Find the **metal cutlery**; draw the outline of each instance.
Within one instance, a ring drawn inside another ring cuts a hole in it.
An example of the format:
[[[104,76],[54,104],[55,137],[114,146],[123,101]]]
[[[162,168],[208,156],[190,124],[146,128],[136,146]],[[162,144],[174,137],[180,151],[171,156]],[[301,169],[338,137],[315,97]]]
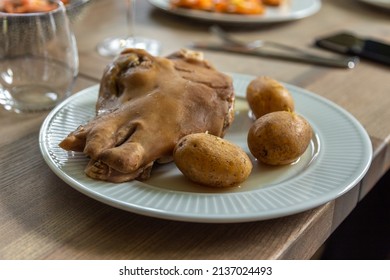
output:
[[[347,56],[327,57],[313,54],[298,48],[275,42],[260,40],[256,40],[248,43],[242,42],[236,39],[217,26],[212,26],[210,31],[224,42],[222,43],[208,43],[196,42],[192,43],[192,47],[196,48],[203,49],[236,53],[247,55],[257,56],[287,60],[292,61],[310,63],[324,66],[346,68],[352,69],[358,64],[359,58],[354,56],[352,57]],[[272,47],[275,50],[271,50]]]

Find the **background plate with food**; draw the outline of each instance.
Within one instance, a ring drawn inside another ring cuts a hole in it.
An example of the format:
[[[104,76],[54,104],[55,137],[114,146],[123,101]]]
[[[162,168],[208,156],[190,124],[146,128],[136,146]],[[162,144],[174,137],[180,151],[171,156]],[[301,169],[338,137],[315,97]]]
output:
[[[321,0],[284,0],[280,6],[275,7],[267,6],[263,14],[255,15],[235,14],[211,12],[184,8],[178,8],[172,7],[169,0],[149,0],[150,3],[156,7],[164,11],[177,15],[199,20],[202,20],[221,23],[238,24],[255,24],[274,23],[295,20],[307,17],[314,14],[320,10],[321,6]]]

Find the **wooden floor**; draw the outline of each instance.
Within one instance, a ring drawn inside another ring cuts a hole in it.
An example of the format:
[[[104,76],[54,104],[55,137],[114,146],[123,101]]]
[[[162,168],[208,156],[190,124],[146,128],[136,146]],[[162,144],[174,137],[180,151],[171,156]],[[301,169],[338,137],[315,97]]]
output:
[[[320,259],[353,260],[390,260],[390,172],[386,172],[388,173],[378,182],[378,186],[361,201],[351,214],[331,236],[324,247]]]

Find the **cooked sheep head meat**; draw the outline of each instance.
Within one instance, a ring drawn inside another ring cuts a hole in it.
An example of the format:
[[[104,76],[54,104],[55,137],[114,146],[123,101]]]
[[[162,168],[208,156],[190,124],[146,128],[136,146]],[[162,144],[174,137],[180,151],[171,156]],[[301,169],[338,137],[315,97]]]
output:
[[[96,105],[96,117],[86,124],[81,126],[67,136],[59,145],[66,150],[83,152],[91,159],[85,171],[88,176],[97,179],[114,182],[121,182],[137,179],[147,179],[154,162],[166,162],[171,160],[174,147],[180,138],[186,135],[199,132],[206,132],[222,137],[233,120],[234,92],[231,78],[217,70],[203,58],[200,53],[183,50],[166,57],[155,57],[142,50],[136,49],[128,49],[123,52],[105,69],[100,86],[98,99]]]

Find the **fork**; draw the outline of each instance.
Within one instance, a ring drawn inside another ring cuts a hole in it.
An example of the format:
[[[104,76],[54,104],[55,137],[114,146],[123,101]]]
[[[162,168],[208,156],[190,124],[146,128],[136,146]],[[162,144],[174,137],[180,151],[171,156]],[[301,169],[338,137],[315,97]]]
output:
[[[287,45],[276,42],[270,41],[265,41],[260,39],[250,42],[247,43],[240,41],[232,36],[216,25],[212,25],[210,29],[211,33],[215,35],[221,39],[225,42],[231,45],[237,46],[244,47],[250,50],[253,50],[268,46],[270,47],[274,47],[283,50],[296,52],[302,54],[309,55],[313,55],[300,49]]]
[[[193,43],[192,46],[198,48],[239,53],[249,55],[261,56],[265,57],[283,59],[294,61],[317,64],[327,66],[347,68],[352,69],[358,64],[359,58],[355,56],[351,57],[347,56],[340,56],[328,57],[312,54],[304,50],[287,45],[271,41],[257,40],[247,43],[236,39],[216,25],[213,25],[210,29],[211,33],[222,39],[225,44],[220,45],[207,43]],[[277,49],[285,51],[283,52],[272,52],[263,48],[267,46]]]

